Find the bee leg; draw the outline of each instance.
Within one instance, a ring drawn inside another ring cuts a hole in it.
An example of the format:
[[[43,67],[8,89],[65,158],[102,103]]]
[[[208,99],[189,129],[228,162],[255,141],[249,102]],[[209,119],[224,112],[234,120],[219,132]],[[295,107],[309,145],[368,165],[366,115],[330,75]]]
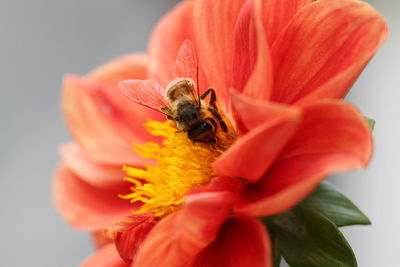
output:
[[[173,116],[169,115],[171,112],[170,108],[168,107],[162,107],[160,110],[166,115],[168,120],[174,120]]]
[[[202,100],[206,98],[209,95],[207,94],[211,94],[209,104],[211,106],[216,110],[218,111],[218,109],[216,105],[216,94],[213,88],[210,88],[206,90],[200,97]]]
[[[209,145],[214,149],[216,149],[214,142],[210,142]],[[215,141],[214,139],[213,141]]]
[[[222,130],[225,132],[227,132],[227,126],[220,114],[213,108],[209,107],[208,110],[211,112],[215,119],[217,119],[220,125]]]

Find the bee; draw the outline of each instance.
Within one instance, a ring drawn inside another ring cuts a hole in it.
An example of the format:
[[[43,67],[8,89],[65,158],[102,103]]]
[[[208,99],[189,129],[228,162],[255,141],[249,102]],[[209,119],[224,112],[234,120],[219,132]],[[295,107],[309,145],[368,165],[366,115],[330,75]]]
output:
[[[186,132],[190,141],[208,144],[213,147],[217,142],[217,131],[219,127],[224,132],[228,131],[227,125],[220,114],[216,103],[217,99],[214,89],[210,88],[200,95],[197,58],[194,46],[190,41],[185,41],[181,47],[178,53],[174,68],[176,78],[168,84],[166,89],[156,82],[149,80],[129,80],[121,82],[119,85],[121,92],[134,102],[162,113],[170,120],[174,121],[176,127],[178,131]],[[209,96],[209,101],[204,100]]]

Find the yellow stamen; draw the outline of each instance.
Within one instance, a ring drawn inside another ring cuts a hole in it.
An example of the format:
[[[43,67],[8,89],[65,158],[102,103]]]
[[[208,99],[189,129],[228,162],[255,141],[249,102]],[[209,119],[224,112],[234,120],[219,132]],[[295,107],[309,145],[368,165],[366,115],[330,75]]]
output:
[[[163,217],[179,209],[183,202],[186,194],[192,189],[209,183],[214,175],[212,168],[212,164],[215,160],[234,140],[232,127],[228,124],[229,130],[227,134],[219,130],[217,134],[218,143],[214,149],[210,145],[198,143],[194,144],[184,132],[177,132],[172,121],[160,122],[150,120],[144,125],[150,133],[155,136],[160,136],[164,138],[163,145],[151,142],[143,144],[134,144],[134,151],[144,158],[154,159],[157,165],[147,165],[144,170],[132,167],[125,166],[124,170],[129,177],[123,179],[133,184],[132,193],[125,195],[119,197],[130,200],[131,202],[142,201],[143,205],[135,213],[152,213],[158,217]]]

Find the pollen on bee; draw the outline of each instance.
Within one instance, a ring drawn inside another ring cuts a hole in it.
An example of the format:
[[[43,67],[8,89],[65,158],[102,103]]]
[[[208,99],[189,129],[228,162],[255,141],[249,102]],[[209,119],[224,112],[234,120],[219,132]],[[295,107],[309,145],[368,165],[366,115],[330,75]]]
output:
[[[186,194],[192,189],[209,183],[214,176],[212,168],[212,164],[216,159],[234,140],[228,133],[217,131],[217,137],[219,142],[218,147],[214,148],[207,144],[197,143],[194,144],[188,137],[186,133],[177,131],[172,121],[160,122],[149,120],[145,125],[146,129],[153,135],[163,137],[164,139],[161,145],[156,143],[150,142],[142,144],[133,144],[134,151],[144,158],[155,159],[155,165],[148,165],[143,169],[125,166],[124,170],[128,176],[124,180],[133,184],[131,188],[132,192],[119,197],[129,200],[132,202],[140,201],[144,203],[139,210],[134,211],[134,213],[152,213],[158,217],[163,217],[179,209],[184,202]]]

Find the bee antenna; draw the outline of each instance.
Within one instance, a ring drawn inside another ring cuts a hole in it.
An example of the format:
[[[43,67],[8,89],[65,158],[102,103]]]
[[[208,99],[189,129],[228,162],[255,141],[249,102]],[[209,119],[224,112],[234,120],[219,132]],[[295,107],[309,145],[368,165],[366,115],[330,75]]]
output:
[[[198,59],[197,52],[195,49],[196,65],[196,78],[197,86],[198,102],[198,106],[201,107],[200,90],[199,72],[199,64]]]

